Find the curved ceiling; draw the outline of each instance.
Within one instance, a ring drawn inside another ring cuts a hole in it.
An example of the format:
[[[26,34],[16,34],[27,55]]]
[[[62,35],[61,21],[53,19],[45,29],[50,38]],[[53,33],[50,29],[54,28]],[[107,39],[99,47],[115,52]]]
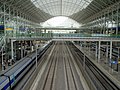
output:
[[[11,6],[17,10],[24,13],[30,17],[32,21],[36,22],[38,23],[43,22],[55,16],[68,16],[73,19],[79,22],[80,23],[85,23],[83,22],[91,16],[95,14],[112,5],[115,3],[120,2],[120,0],[0,0],[1,1],[0,3],[2,3],[2,2],[6,4]]]
[[[48,13],[53,16],[69,16],[82,10],[86,8],[93,0],[31,0],[31,1],[36,7],[45,12]]]

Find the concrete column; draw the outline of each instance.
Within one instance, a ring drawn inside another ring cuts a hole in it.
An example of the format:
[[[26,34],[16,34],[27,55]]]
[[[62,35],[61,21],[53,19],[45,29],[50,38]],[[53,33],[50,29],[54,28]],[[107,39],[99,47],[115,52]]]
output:
[[[120,57],[119,56],[120,52],[119,51],[119,47],[118,50],[118,60]]]
[[[98,52],[98,62],[100,62],[100,53],[101,41],[99,41],[99,45]]]
[[[101,30],[100,34],[104,34],[102,33],[103,31],[103,27],[102,22],[103,24],[102,20],[103,22],[102,18],[102,16],[101,14],[100,21]]]
[[[3,53],[3,45],[2,48],[2,59],[1,57],[2,61],[2,72],[4,69],[4,63],[3,56],[4,58]]]
[[[106,48],[106,58],[108,58],[108,45]]]
[[[91,47],[90,46],[91,46],[91,42],[89,42],[89,52],[91,51]]]
[[[11,56],[10,65],[12,62],[13,59],[14,61],[14,49],[13,51],[14,47],[13,45],[15,44],[13,44],[14,42],[12,39],[11,41]]]
[[[110,41],[110,50],[109,61],[111,67],[111,63],[110,63],[112,59],[112,41]]]
[[[108,48],[109,43],[107,41],[106,52],[106,58],[108,58],[108,53],[109,55],[108,51],[109,47]]]
[[[108,46],[106,47],[106,63],[108,63]],[[108,44],[107,44],[108,45]]]
[[[23,56],[25,56],[26,50],[26,41],[24,41],[24,49]]]
[[[37,48],[38,50],[37,40],[36,42],[36,69],[37,67]]]
[[[4,33],[6,37],[6,16],[5,18],[6,9],[5,2],[4,5]]]
[[[98,50],[97,49],[97,42],[95,48],[96,54],[95,52],[96,59],[98,55],[97,54]]]
[[[46,32],[46,28],[44,31],[44,37],[47,37]]]
[[[118,34],[119,22],[119,7],[118,5],[117,12],[117,19],[116,24],[117,22],[116,32],[116,36]]]
[[[21,58],[23,58],[23,43],[21,43]]]
[[[111,19],[112,17],[111,24],[112,22],[112,26],[113,28],[114,22],[113,24],[114,18],[114,13],[112,9],[112,15]],[[111,33],[113,30],[111,27]]]
[[[30,53],[32,50],[32,41],[29,41],[30,45]]]
[[[104,33],[102,34],[106,34],[106,13],[104,13],[104,19],[105,17],[104,22],[104,31],[103,29]]]

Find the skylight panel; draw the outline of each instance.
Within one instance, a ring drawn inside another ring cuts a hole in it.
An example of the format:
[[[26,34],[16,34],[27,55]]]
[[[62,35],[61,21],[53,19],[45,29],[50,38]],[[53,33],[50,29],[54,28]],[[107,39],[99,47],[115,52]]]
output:
[[[35,6],[41,10],[42,10],[47,13],[48,13],[53,16],[55,16],[59,14],[60,15],[62,15],[69,16],[82,10],[83,9],[84,9],[94,0],[31,0],[31,1]],[[53,8],[57,8],[53,10],[52,11]]]

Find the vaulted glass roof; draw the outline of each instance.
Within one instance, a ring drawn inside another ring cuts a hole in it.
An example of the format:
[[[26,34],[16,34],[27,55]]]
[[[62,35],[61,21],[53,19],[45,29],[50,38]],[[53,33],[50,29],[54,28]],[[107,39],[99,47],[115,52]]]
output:
[[[69,16],[82,10],[86,8],[93,0],[31,0],[31,1],[36,7],[45,12],[48,13],[53,16]]]
[[[120,0],[0,0],[1,1],[0,3],[6,4],[6,6],[9,6],[17,11],[26,15],[27,18],[28,16],[30,20],[34,22],[39,23],[43,22],[55,16],[67,16],[82,24],[89,22],[91,20],[91,16],[93,16],[100,12],[102,12],[102,10],[108,10],[109,12],[109,7],[113,6],[114,5],[119,4],[120,2]],[[13,13],[14,10],[10,9],[11,13]],[[107,11],[106,12],[107,14]],[[24,18],[24,15],[23,16]]]

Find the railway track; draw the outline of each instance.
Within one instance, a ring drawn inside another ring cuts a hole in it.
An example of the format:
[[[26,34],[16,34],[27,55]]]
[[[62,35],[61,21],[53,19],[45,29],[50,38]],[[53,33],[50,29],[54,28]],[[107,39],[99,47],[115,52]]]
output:
[[[46,69],[44,71],[37,87],[36,90],[84,90],[82,85],[81,82],[81,81],[78,75],[75,67],[73,63],[73,60],[70,55],[69,49],[66,43],[64,42],[57,42],[56,41],[55,46],[54,50],[53,50],[48,62]]]
[[[91,62],[86,56],[84,58],[84,54],[77,48],[71,43],[69,42],[53,42],[53,43],[43,56],[41,58],[39,61],[39,64],[37,69],[35,73],[35,74],[32,75],[34,78],[30,79],[32,80],[25,85],[29,88],[24,88],[24,90],[34,90],[30,87],[32,86],[36,87],[33,89],[36,90],[84,90],[84,87],[82,82],[81,81],[79,74],[77,70],[78,69],[82,71],[86,78],[88,76],[93,84],[89,84],[89,86],[92,85],[96,86],[89,89],[91,90],[120,90],[120,88],[107,77],[104,73],[100,71],[100,69]],[[37,75],[36,81],[37,79],[37,84],[33,85],[32,83],[35,78]],[[79,67],[77,68],[76,69],[76,64]],[[36,69],[30,69],[33,71]],[[89,90],[87,89],[85,89],[85,90]],[[40,71],[40,75],[39,73]],[[28,86],[29,84],[30,86]]]
[[[22,79],[12,88],[12,90],[28,90],[28,88],[30,88],[31,82],[29,79],[34,76],[35,77],[38,71],[36,70],[36,65],[35,64],[29,69],[28,72],[22,77]],[[38,67],[39,67],[39,70],[43,64],[46,62],[44,61],[47,58],[46,56],[49,55],[50,52],[53,47],[53,45],[50,45],[50,47],[47,50],[45,50],[46,51],[41,53],[41,55],[38,55],[38,64],[39,66]],[[27,89],[25,89],[27,87]],[[28,85],[28,84],[30,84]],[[43,55],[42,54],[43,54]],[[29,82],[29,83],[28,82]]]

